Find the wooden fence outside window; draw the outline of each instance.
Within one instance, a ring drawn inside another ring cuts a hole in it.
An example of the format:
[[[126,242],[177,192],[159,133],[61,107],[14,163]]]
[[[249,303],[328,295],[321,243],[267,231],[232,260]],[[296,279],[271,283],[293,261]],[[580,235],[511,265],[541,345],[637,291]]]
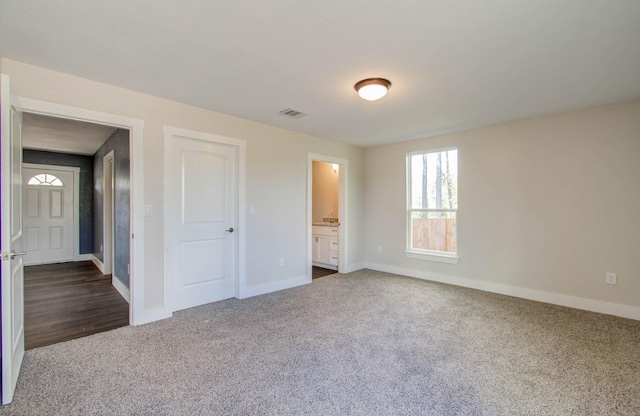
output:
[[[455,227],[455,219],[451,218],[425,219],[412,219],[412,249],[418,249],[439,251],[456,253],[456,243],[455,238],[456,234]]]

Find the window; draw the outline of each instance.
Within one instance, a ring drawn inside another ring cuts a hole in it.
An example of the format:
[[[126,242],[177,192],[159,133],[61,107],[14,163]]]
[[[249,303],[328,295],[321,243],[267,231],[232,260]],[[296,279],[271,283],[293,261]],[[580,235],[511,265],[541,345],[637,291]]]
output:
[[[407,183],[408,189],[407,208],[407,256],[451,263],[457,263],[457,244],[456,221],[458,193],[457,182],[458,177],[457,148],[438,151],[409,153],[407,157]]]
[[[26,185],[50,186],[60,187],[64,186],[62,181],[57,177],[53,175],[49,174],[38,174],[29,179]]]

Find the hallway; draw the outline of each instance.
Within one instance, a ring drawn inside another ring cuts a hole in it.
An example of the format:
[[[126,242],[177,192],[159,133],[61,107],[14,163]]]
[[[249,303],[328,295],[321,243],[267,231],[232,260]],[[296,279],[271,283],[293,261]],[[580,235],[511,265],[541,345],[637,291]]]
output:
[[[129,305],[111,284],[111,275],[103,275],[91,261],[28,266],[24,268],[25,300],[25,349],[31,349],[86,336],[128,325],[129,321]]]

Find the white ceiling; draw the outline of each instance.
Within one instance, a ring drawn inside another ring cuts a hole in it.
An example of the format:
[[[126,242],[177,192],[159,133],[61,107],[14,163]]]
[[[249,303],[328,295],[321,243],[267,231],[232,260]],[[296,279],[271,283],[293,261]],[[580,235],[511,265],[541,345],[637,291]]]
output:
[[[309,134],[366,147],[551,113],[640,98],[640,1],[636,0],[393,0],[326,0],[322,1],[294,0],[59,0],[54,2],[0,0],[0,53],[4,57]],[[386,77],[394,84],[387,96],[378,102],[363,101],[352,88],[356,81],[369,77]],[[289,119],[277,114],[287,107],[310,114],[301,119]]]
[[[23,148],[87,155],[93,155],[116,129],[115,127],[64,119],[55,118],[34,114],[24,113],[22,133]]]

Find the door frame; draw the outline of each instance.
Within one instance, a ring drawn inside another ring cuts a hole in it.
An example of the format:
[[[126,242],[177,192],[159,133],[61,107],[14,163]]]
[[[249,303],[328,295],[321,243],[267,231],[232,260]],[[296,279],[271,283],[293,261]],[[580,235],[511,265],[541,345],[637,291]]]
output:
[[[24,112],[111,126],[129,130],[129,143],[131,159],[130,168],[131,185],[130,193],[131,201],[130,210],[131,226],[130,263],[130,298],[129,321],[131,325],[138,325],[166,318],[172,315],[165,305],[156,307],[146,308],[145,303],[144,244],[144,176],[143,165],[144,155],[143,140],[144,120],[60,104],[27,98],[19,97]]]
[[[237,238],[235,242],[236,260],[235,268],[236,272],[235,281],[235,297],[241,299],[246,297],[246,268],[245,264],[246,246],[246,234],[245,229],[246,219],[245,198],[246,190],[245,186],[246,164],[246,140],[231,138],[223,136],[164,125],[163,129],[164,137],[164,223],[164,263],[163,267],[164,275],[164,304],[169,310],[173,310],[173,300],[171,296],[173,284],[172,278],[177,278],[171,274],[172,255],[169,242],[173,240],[175,234],[167,208],[171,205],[169,199],[172,184],[170,172],[170,167],[172,159],[172,138],[176,136],[228,146],[236,147],[236,188],[235,213],[237,224],[236,230]]]
[[[80,167],[41,164],[35,163],[23,163],[22,166],[23,171],[25,168],[34,169],[54,170],[72,172],[74,181],[73,190],[74,203],[73,206],[73,260],[76,261],[90,260],[91,254],[80,255],[79,214],[79,179]],[[24,188],[26,185],[27,178],[23,178],[23,197],[24,195]],[[24,206],[23,208],[23,215],[24,213]],[[23,223],[24,221],[24,214],[23,216]]]
[[[312,246],[313,198],[313,162],[323,162],[339,165],[339,194],[338,209],[339,229],[338,242],[339,246],[338,273],[347,273],[351,270],[347,267],[348,251],[348,231],[349,217],[347,200],[349,195],[348,182],[348,160],[341,158],[314,153],[308,153],[307,158],[307,255],[307,272],[308,282],[312,282],[312,257],[313,259]]]
[[[114,151],[112,150],[104,156],[102,161],[103,165],[103,225],[103,262],[103,274],[112,274],[116,271],[114,265],[115,257],[114,248],[115,244],[114,231],[114,191],[113,187],[114,181]],[[107,170],[107,165],[110,165],[109,169]],[[107,178],[107,171],[109,173]]]

